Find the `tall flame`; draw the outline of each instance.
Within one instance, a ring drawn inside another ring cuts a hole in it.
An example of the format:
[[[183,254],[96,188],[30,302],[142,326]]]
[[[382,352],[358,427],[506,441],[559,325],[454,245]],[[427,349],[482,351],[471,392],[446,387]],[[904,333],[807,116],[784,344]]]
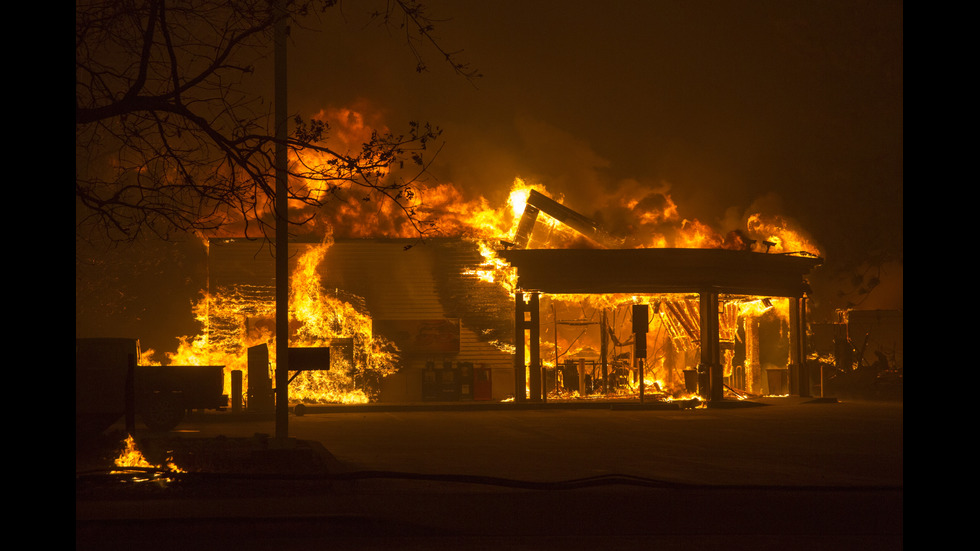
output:
[[[296,327],[291,336],[291,345],[301,347],[314,347],[329,346],[334,338],[353,338],[353,366],[344,358],[332,357],[330,371],[304,371],[291,383],[290,392],[294,399],[316,403],[328,402],[367,403],[380,390],[371,384],[397,371],[398,354],[397,347],[382,336],[373,334],[372,320],[369,314],[340,299],[325,292],[321,285],[319,269],[331,242],[327,240],[309,251],[300,258],[291,280],[290,291],[291,325]]]
[[[296,260],[290,283],[290,347],[314,347],[329,346],[332,339],[352,339],[353,350],[349,357],[343,354],[332,354],[330,370],[302,372],[289,386],[290,400],[317,403],[331,402],[350,403],[365,403],[378,395],[377,381],[397,370],[398,353],[394,345],[382,336],[373,334],[370,314],[350,302],[326,292],[320,283],[320,267],[331,242],[327,240],[311,248]],[[206,294],[194,307],[195,316],[205,325],[205,331],[196,337],[180,337],[178,351],[166,354],[169,365],[224,365],[227,373],[237,369],[247,374],[247,349],[262,344],[268,344],[271,365],[275,365],[275,303],[267,297],[257,299],[253,290],[245,285]],[[226,392],[230,392],[230,377],[225,376]],[[143,355],[147,358],[154,353],[151,349]]]

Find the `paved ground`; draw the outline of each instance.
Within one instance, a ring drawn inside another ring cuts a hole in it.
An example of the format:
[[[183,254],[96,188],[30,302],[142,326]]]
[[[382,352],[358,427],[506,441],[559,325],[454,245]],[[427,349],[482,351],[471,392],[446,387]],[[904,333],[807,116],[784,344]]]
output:
[[[516,409],[437,411],[388,408],[290,416],[290,434],[297,448],[321,449],[329,476],[233,476],[209,477],[182,493],[165,490],[151,496],[106,496],[76,489],[76,542],[80,548],[121,548],[138,541],[150,546],[213,549],[216,541],[246,548],[467,548],[570,549],[626,547],[758,549],[901,548],[903,533],[903,407],[901,403],[816,403],[790,398],[768,400],[763,406],[731,409],[640,410],[636,409]],[[254,434],[275,432],[271,420],[211,415],[191,419],[168,437],[188,440],[261,442]],[[586,481],[572,488],[568,481]]]

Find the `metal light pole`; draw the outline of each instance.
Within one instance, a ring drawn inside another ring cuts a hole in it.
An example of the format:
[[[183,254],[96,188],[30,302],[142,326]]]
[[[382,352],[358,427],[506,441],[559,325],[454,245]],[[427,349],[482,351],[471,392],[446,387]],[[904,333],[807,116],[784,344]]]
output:
[[[286,60],[286,45],[287,23],[283,0],[277,0],[276,5],[276,21],[274,29],[275,120],[276,132],[275,166],[276,180],[275,206],[276,216],[276,242],[275,249],[276,271],[276,367],[275,376],[276,388],[275,392],[276,400],[276,438],[283,439],[288,438],[288,307],[288,216],[287,177],[287,149],[286,145],[288,117],[287,113]]]

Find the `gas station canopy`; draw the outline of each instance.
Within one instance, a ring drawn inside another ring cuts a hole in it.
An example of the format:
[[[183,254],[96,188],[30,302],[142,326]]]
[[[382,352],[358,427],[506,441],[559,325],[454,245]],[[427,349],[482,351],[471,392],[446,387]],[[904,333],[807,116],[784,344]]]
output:
[[[652,249],[516,249],[497,252],[517,271],[519,289],[558,294],[589,294],[622,293],[640,294],[701,292],[788,297],[803,297],[808,289],[804,276],[823,261],[819,257],[714,249],[656,248]]]

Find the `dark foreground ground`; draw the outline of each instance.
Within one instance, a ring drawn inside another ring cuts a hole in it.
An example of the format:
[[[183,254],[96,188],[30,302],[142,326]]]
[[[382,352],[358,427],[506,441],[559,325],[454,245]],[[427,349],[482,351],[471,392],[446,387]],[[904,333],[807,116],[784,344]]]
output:
[[[134,482],[131,476],[107,474],[106,454],[76,448],[76,547],[80,549],[901,549],[903,545],[903,405],[896,402],[820,402],[787,398],[763,400],[758,407],[663,410],[654,409],[486,408],[374,408],[290,416],[289,440],[267,438],[275,429],[271,420],[219,413],[195,416],[169,434],[138,433],[140,446],[154,462],[167,453],[189,473],[170,476],[169,481]]]

